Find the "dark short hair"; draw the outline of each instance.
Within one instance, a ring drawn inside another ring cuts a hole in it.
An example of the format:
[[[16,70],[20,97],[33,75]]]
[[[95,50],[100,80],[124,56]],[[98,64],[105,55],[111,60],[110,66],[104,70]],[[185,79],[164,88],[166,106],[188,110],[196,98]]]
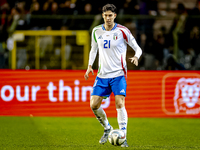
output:
[[[115,5],[111,4],[106,4],[104,7],[103,5],[102,12],[110,11],[109,10],[114,13],[116,13],[117,10]]]

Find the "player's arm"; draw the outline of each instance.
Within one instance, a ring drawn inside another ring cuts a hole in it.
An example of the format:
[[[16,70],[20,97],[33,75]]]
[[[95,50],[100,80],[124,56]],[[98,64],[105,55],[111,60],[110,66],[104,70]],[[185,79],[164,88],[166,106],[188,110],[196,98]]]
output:
[[[94,75],[94,73],[92,67],[93,64],[96,57],[97,52],[97,48],[96,48],[92,46],[89,56],[89,62],[87,70],[84,76],[86,81],[89,77],[90,72],[92,72],[92,75]]]
[[[91,71],[93,76],[94,74],[94,73],[91,65],[89,65],[86,72],[84,76],[86,81],[89,77],[89,74]]]
[[[95,60],[97,54],[98,46],[95,35],[95,30],[93,30],[91,38],[92,39],[91,44],[91,48],[89,56],[89,61],[87,70],[84,76],[86,81],[89,77],[90,72],[92,72],[92,75],[94,75],[94,73],[92,67],[93,64]]]
[[[132,60],[131,61],[131,63],[136,64],[134,65],[138,66],[138,61],[141,55],[142,55],[142,51],[138,44],[137,43],[135,39],[131,33],[126,32],[127,37],[128,41],[127,42],[131,48],[135,51],[135,56],[128,59]]]

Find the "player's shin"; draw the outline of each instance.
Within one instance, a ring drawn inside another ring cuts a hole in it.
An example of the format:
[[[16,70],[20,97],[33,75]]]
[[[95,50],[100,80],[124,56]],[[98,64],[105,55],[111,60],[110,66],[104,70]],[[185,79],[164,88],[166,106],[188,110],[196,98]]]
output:
[[[99,108],[95,110],[93,108],[92,110],[95,115],[97,119],[104,128],[105,130],[110,129],[110,125],[107,118],[106,114],[102,107],[99,107]]]
[[[122,108],[117,109],[117,119],[119,127],[120,130],[124,131],[124,132],[126,136],[127,129],[128,117],[127,112],[125,108],[126,107],[122,107]]]

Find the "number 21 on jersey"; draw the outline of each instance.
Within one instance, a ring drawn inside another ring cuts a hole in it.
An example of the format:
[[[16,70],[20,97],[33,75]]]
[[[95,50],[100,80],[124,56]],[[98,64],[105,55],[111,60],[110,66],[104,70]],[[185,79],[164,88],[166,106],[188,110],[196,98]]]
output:
[[[104,48],[110,48],[110,40],[104,40]]]

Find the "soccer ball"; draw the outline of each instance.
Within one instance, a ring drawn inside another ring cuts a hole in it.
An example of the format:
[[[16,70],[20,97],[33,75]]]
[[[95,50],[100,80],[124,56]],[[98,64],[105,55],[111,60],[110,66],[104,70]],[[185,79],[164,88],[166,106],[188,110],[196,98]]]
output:
[[[109,142],[113,145],[118,146],[119,146],[124,143],[124,142],[126,139],[125,133],[121,130],[117,129],[112,130],[109,134],[108,137]]]

